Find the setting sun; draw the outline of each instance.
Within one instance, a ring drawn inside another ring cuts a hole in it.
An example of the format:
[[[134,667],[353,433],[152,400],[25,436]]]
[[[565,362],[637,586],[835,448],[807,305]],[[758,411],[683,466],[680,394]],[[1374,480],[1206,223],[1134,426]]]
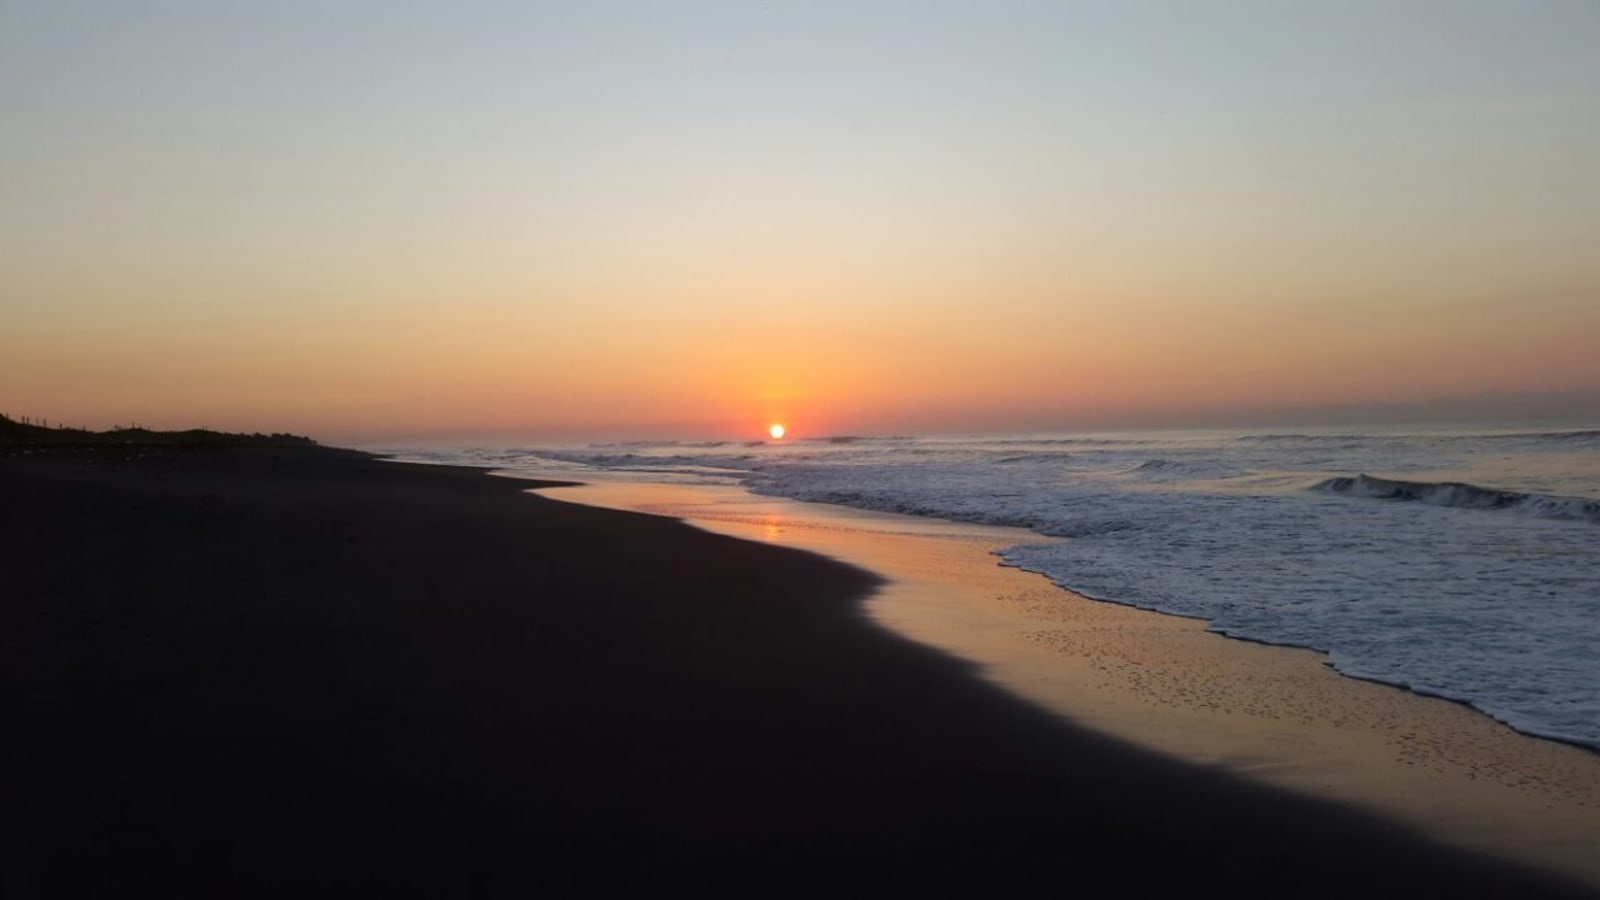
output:
[[[784,425],[779,423],[774,423],[769,427],[768,432],[771,438],[775,440],[780,440],[784,438],[786,434],[786,429]]]

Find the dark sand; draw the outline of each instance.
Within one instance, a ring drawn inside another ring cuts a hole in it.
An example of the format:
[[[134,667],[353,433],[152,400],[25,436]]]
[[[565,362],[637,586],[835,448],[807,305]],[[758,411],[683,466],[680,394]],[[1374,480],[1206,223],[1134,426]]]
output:
[[[872,626],[859,609],[875,578],[819,557],[711,535],[667,519],[568,505],[521,493],[529,485],[472,471],[386,464],[338,451],[170,452],[140,461],[0,458],[0,587],[7,729],[2,864],[8,898],[164,887],[226,895],[255,890],[358,888],[441,895],[539,891],[587,893],[606,886],[728,893],[1130,895],[1164,891],[1279,896],[1590,896],[1583,889],[1433,845],[1375,819],[1170,761],[1065,724],[979,680],[968,665]]]

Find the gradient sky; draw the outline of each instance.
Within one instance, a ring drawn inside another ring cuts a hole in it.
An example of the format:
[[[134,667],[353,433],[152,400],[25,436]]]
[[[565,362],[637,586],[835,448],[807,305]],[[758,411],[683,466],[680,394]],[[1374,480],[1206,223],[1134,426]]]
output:
[[[777,417],[803,435],[1220,423],[1497,394],[1600,411],[1600,10],[1595,0],[1478,2],[708,3],[0,1],[0,411],[80,424],[291,430],[346,443],[428,435],[637,436],[756,434]]]

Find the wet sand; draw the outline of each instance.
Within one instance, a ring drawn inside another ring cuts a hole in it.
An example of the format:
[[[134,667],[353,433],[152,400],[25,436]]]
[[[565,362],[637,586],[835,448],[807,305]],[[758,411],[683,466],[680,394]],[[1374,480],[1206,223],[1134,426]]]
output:
[[[1593,896],[1589,890],[1530,869],[1439,846],[1387,821],[1142,750],[1050,714],[985,680],[975,665],[898,636],[862,615],[879,577],[815,555],[707,533],[667,519],[561,503],[520,492],[527,485],[469,470],[395,465],[332,451],[215,451],[138,459],[0,459],[0,570],[5,572],[3,647],[8,726],[0,857],[6,897],[163,890],[181,895],[357,890],[409,894],[590,894],[602,888],[690,890],[739,895],[1007,892],[1098,894],[1193,890],[1251,896]]]
[[[710,530],[780,546],[811,550],[871,570],[890,579],[866,603],[873,618],[896,631],[979,664],[983,677],[1074,722],[1194,763],[1337,802],[1355,804],[1421,829],[1437,840],[1551,869],[1600,887],[1600,753],[1523,735],[1461,704],[1341,676],[1316,652],[1234,640],[1206,631],[1203,622],[1097,601],[1063,590],[1038,575],[1000,566],[992,550],[1046,539],[1031,532],[861,511],[752,495],[738,488],[617,481],[546,490],[546,496],[677,517]]]

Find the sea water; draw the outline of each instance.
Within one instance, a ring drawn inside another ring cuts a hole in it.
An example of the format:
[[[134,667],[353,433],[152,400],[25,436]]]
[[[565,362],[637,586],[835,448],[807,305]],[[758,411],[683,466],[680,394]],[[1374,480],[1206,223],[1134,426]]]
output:
[[[740,482],[754,492],[866,509],[1032,529],[1061,541],[1004,549],[1000,559],[1093,598],[1204,619],[1212,630],[1234,637],[1322,650],[1339,672],[1465,702],[1523,732],[1600,748],[1600,429],[1540,428],[1392,429],[942,437],[854,437],[743,443],[640,443],[403,452],[402,456],[533,473],[631,472],[651,479]]]

